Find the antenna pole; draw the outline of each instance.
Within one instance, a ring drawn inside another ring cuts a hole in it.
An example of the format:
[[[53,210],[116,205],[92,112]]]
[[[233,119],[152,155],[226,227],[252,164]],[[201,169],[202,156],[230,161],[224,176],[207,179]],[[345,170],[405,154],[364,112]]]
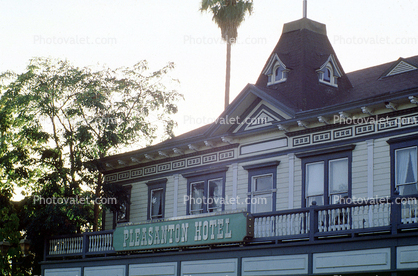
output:
[[[307,18],[307,0],[303,0],[303,18]]]

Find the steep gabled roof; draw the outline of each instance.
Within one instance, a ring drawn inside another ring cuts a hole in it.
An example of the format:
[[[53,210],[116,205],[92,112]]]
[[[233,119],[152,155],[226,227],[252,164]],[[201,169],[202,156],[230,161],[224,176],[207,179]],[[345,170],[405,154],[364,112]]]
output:
[[[347,75],[353,85],[348,96],[341,99],[341,102],[351,101],[363,98],[367,98],[385,94],[408,90],[409,89],[418,88],[418,70],[409,71],[401,74],[397,74],[381,78],[381,76],[393,69],[399,62],[401,60],[413,65],[418,65],[418,56],[414,56],[408,58],[379,65],[348,73]]]
[[[282,36],[270,56],[277,54],[282,62],[291,69],[285,82],[274,85],[267,86],[268,78],[265,74],[261,73],[256,83],[257,87],[262,90],[283,102],[288,102],[293,107],[295,111],[304,111],[319,108],[330,104],[334,102],[335,98],[340,97],[347,93],[351,86],[350,82],[342,68],[326,34],[325,25],[303,17],[302,19],[284,25]],[[319,82],[317,70],[321,67],[332,56],[341,73],[341,78],[338,79],[338,87],[333,87]]]

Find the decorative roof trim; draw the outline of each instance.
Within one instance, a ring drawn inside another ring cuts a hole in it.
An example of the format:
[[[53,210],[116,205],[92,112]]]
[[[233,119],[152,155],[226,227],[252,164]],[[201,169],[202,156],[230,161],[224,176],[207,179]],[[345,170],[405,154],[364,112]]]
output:
[[[306,152],[296,153],[295,156],[299,158],[304,158],[316,156],[323,155],[331,153],[335,153],[345,151],[351,151],[357,146],[354,144],[349,144],[351,145],[346,145],[342,146],[329,148],[325,149],[310,151]]]
[[[391,76],[407,72],[415,70],[417,70],[418,68],[405,61],[402,60],[398,62],[394,67],[386,76]]]
[[[270,60],[267,65],[263,72],[264,75],[269,75],[273,74],[274,65],[278,62],[283,69],[285,70],[289,70],[283,62],[282,62],[277,54],[278,53],[274,53],[274,54],[270,59]]]
[[[251,170],[264,168],[269,167],[277,167],[280,163],[280,161],[278,160],[276,161],[274,161],[262,163],[253,164],[245,166],[243,166],[244,170]]]
[[[322,71],[323,71],[330,62],[333,67],[333,71],[334,77],[342,77],[342,73],[340,69],[337,64],[335,57],[333,54],[331,54],[323,65],[317,70],[316,70],[317,72]]]
[[[385,70],[379,78],[379,80],[389,77],[408,72],[413,71],[418,69],[418,66],[410,63],[410,62],[403,58],[400,58],[396,61],[391,63],[391,64],[387,70]]]

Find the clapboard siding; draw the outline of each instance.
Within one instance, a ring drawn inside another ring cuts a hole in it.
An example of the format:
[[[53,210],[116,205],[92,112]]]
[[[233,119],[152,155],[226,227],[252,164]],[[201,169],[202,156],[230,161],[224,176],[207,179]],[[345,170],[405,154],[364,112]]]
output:
[[[352,196],[359,198],[367,198],[367,190],[368,168],[368,163],[367,146],[366,142],[356,143],[356,147],[352,153]]]
[[[276,206],[276,210],[284,210],[288,208],[289,200],[289,164],[288,157],[286,156],[280,156],[280,163],[277,169],[277,181]]]
[[[237,191],[237,197],[239,201],[242,204],[237,205],[237,210],[246,210],[247,208],[243,201],[244,200],[248,197],[248,171],[245,170],[241,164],[239,164],[238,167],[238,172]]]
[[[226,173],[225,190],[225,198],[229,198],[228,199],[233,197],[233,166],[231,165]],[[225,206],[225,210],[228,211],[234,210],[233,209],[233,205],[231,204],[226,204]]]
[[[295,170],[294,189],[294,197],[293,195],[294,201],[294,208],[301,208],[302,206],[302,182],[301,159],[297,158],[295,158]]]
[[[167,177],[166,189],[165,198],[165,210],[164,218],[169,218],[173,217],[173,211],[175,198],[174,200],[174,175]]]
[[[177,216],[182,216],[186,215],[186,205],[187,205],[184,199],[184,196],[187,195],[187,179],[179,175],[178,193],[177,204],[178,204],[177,207],[178,213],[177,211]]]
[[[381,197],[390,196],[390,148],[386,141],[387,141],[387,137],[382,139],[376,139],[374,142],[374,184],[373,189],[375,197]]]
[[[130,221],[134,223],[136,223],[147,220],[147,214],[148,188],[144,181],[140,181],[142,182],[136,182],[132,184],[131,194],[130,217]]]

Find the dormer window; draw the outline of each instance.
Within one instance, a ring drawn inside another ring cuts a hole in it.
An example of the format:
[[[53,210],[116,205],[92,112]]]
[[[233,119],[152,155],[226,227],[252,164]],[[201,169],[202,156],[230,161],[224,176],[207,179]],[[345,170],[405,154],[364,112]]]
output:
[[[280,83],[287,81],[287,72],[289,71],[284,64],[280,59],[277,54],[274,54],[270,60],[266,68],[263,73],[268,77],[268,79],[267,86]]]
[[[328,66],[326,69],[325,67],[324,78],[323,76],[323,81],[327,82],[331,82],[331,70]]]
[[[335,59],[333,55],[330,55],[327,61],[322,65],[320,69],[317,70],[319,81],[321,83],[323,83],[331,86],[338,87],[338,78],[342,76],[341,72],[338,67],[336,63]]]

